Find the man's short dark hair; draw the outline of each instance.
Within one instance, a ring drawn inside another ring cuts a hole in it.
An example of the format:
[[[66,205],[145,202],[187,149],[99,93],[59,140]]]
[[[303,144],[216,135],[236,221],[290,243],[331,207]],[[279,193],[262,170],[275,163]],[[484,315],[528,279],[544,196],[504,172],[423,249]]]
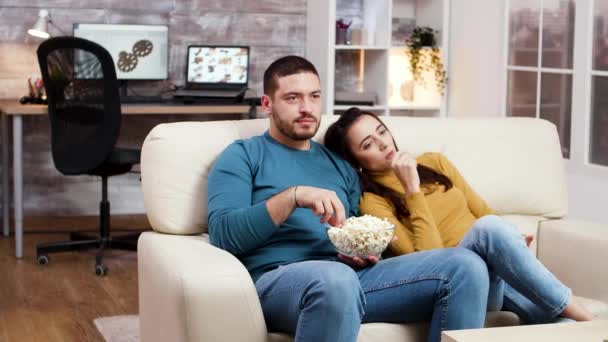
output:
[[[290,55],[278,59],[272,63],[270,65],[265,71],[263,81],[263,86],[264,94],[271,96],[278,89],[278,78],[279,78],[296,74],[309,72],[319,77],[317,70],[311,62],[301,56]]]

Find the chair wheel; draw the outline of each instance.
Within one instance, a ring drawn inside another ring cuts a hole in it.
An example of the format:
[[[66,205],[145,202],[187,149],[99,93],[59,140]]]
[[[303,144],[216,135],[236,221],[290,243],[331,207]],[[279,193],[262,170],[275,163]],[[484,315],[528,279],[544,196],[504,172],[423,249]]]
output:
[[[49,263],[49,259],[47,255],[39,255],[37,259],[37,263],[40,265],[45,265]]]
[[[107,274],[108,270],[108,268],[104,266],[100,265],[96,265],[95,270],[95,274],[98,276],[103,276]]]

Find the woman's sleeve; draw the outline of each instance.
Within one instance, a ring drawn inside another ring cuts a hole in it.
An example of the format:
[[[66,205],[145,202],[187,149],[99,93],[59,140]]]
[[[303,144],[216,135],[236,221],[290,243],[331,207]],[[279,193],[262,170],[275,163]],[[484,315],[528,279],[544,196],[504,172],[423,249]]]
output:
[[[398,237],[396,241],[391,242],[390,247],[391,252],[398,255],[411,253],[417,251],[439,248],[444,246],[429,209],[424,198],[424,194],[420,193],[414,194],[406,197],[406,202],[411,214],[405,225],[396,215],[394,207],[390,201],[378,195],[366,192],[362,197],[360,205],[361,214],[369,214],[381,218],[385,218],[395,225],[395,235]]]
[[[489,207],[485,201],[480,197],[466,181],[465,179],[449,159],[441,154],[436,154],[441,171],[445,175],[451,180],[454,186],[463,192],[467,202],[467,204],[474,216],[478,218],[486,215],[495,214],[495,211]]]

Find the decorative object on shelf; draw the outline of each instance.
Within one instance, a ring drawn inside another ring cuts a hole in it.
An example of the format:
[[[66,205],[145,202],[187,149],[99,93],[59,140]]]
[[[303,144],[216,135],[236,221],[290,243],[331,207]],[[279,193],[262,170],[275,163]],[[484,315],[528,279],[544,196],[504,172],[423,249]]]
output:
[[[423,74],[427,71],[433,72],[437,89],[442,96],[444,93],[447,77],[441,58],[440,51],[438,46],[436,37],[437,31],[430,27],[422,26],[423,27],[416,26],[411,35],[406,42],[408,49],[405,51],[409,58],[412,74],[415,82],[426,85],[425,79]]]
[[[412,34],[413,30],[415,26],[415,19],[411,18],[402,18],[392,17],[392,33],[391,41],[393,46],[404,46],[407,44],[407,40]]]
[[[414,99],[414,81],[412,80],[408,80],[401,84],[400,90],[400,94],[403,100],[407,102],[412,102]]]
[[[350,29],[350,43],[353,45],[362,45],[366,44],[368,40],[367,31],[366,29],[362,28],[354,28]]]
[[[348,38],[348,29],[352,22],[347,23],[342,19],[340,19],[336,21],[336,45],[343,45],[350,44],[350,42]]]
[[[389,80],[388,105],[394,107],[402,107],[414,105],[414,104],[419,105],[422,103],[431,105],[431,102],[435,101],[434,97],[431,99],[428,94],[421,94],[419,90],[418,93],[419,97],[414,102],[416,90],[416,88],[423,88],[423,85],[415,85],[412,74],[411,75],[409,60],[403,49],[399,48],[393,49],[389,52]],[[437,93],[433,88],[433,93]]]

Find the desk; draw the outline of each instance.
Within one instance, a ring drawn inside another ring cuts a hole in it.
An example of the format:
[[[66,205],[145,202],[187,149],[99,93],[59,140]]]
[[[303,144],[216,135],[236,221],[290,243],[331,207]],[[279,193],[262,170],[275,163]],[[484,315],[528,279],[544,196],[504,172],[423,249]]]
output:
[[[22,116],[47,115],[47,105],[22,105],[16,100],[0,100],[2,147],[2,162],[3,232],[4,236],[9,236],[9,205],[10,201],[9,188],[9,179],[7,169],[9,164],[8,135],[8,117],[12,118],[13,130],[13,192],[14,210],[15,254],[17,258],[23,258],[23,159],[22,150],[23,146],[22,127]],[[192,105],[170,104],[123,104],[122,109],[122,115],[148,115],[189,114],[232,115],[236,114],[247,115],[251,118],[255,118],[256,108],[248,105]]]

